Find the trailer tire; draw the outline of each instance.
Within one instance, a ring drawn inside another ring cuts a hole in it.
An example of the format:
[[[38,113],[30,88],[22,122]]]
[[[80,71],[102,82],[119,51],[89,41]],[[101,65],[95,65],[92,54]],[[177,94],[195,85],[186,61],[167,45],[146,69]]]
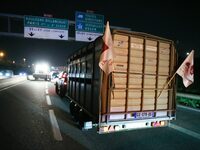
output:
[[[79,126],[81,130],[84,130],[84,123],[91,120],[91,119],[88,114],[83,111],[79,111]]]
[[[74,116],[75,111],[74,113],[74,107],[75,107],[73,102],[70,102],[70,107],[69,105],[71,115]]]
[[[55,88],[56,94],[60,94],[59,93],[58,85],[56,83]]]
[[[59,96],[62,98],[65,96],[66,92],[66,91],[65,87],[61,85],[60,88],[59,92]]]
[[[84,126],[85,119],[85,115],[83,111],[79,111],[79,126],[81,130]]]
[[[78,106],[74,106],[74,117],[75,121],[79,121],[79,114],[80,108]]]

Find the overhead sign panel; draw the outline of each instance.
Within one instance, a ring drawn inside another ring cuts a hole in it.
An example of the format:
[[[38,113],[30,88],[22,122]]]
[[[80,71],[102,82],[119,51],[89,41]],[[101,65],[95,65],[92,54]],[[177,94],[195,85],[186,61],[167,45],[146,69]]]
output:
[[[75,27],[76,31],[76,41],[86,41],[88,42],[93,41],[98,37],[102,35],[103,35],[104,29],[104,16],[102,15],[90,13],[78,12],[77,11],[75,17],[76,23]]]
[[[34,38],[51,39],[64,40],[68,40],[68,29],[69,23],[68,25],[68,20],[64,19],[50,18],[43,17],[29,16],[24,16],[24,37],[30,38]]]

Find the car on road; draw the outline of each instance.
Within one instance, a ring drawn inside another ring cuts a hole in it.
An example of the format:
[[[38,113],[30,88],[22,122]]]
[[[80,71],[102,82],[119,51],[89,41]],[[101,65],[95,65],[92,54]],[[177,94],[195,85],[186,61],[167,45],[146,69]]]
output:
[[[0,69],[0,79],[9,78],[11,78],[14,74],[12,70]]]
[[[57,94],[61,97],[64,97],[67,91],[67,87],[68,77],[67,71],[62,71],[58,76],[55,82],[55,90]]]
[[[56,81],[58,77],[60,72],[58,71],[51,71],[50,75],[51,77],[51,82],[55,82]]]

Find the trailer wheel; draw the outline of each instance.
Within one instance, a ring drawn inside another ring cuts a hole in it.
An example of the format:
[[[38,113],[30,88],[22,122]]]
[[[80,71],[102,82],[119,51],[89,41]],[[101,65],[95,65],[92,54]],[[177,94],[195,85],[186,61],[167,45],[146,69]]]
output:
[[[71,115],[74,116],[74,107],[75,107],[73,102],[70,102],[70,107],[69,105]]]
[[[80,108],[78,106],[74,106],[74,117],[75,121],[79,121],[79,114]]]
[[[79,127],[82,129],[84,126],[85,117],[84,116],[84,112],[80,110],[79,113]]]
[[[86,122],[90,120],[91,120],[89,116],[83,111],[80,110],[79,113],[79,125],[80,129],[82,129],[83,131],[84,126],[84,122]]]
[[[55,88],[56,94],[60,94],[59,93],[58,85],[56,83]]]
[[[66,90],[64,86],[62,85],[61,84],[59,92],[59,96],[62,98],[65,96]]]

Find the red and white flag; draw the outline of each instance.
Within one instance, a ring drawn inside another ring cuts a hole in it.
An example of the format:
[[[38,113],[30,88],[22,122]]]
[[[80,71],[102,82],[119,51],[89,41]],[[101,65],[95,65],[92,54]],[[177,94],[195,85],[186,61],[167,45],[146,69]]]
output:
[[[107,22],[105,32],[102,38],[103,38],[103,43],[102,50],[99,63],[99,67],[108,75],[109,74],[113,71],[113,59],[114,55],[113,44],[111,33],[110,31],[109,22]]]
[[[182,77],[184,86],[187,87],[193,83],[194,81],[194,51],[193,49],[181,65],[176,72],[178,74]]]

